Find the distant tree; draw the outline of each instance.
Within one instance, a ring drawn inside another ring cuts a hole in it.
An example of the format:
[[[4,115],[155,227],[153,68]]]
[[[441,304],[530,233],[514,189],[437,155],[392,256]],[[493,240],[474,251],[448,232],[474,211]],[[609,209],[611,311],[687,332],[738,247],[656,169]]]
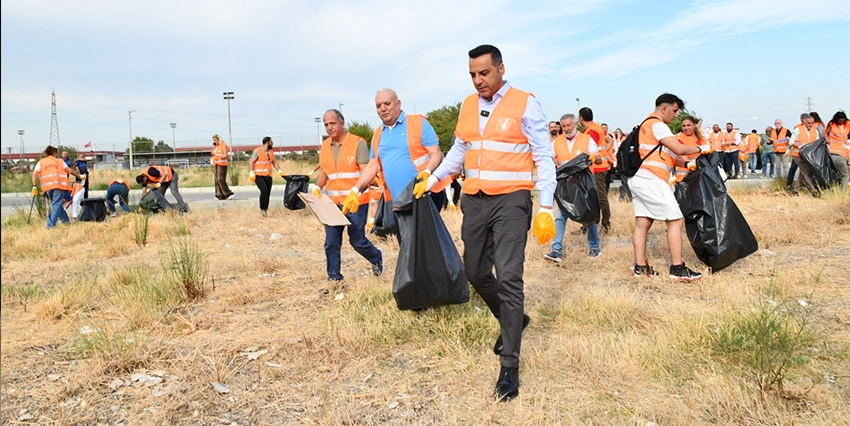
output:
[[[71,146],[58,145],[57,148],[58,154],[61,158],[61,155],[63,151],[67,151],[69,154],[69,158],[73,159],[71,160],[76,160],[78,155],[78,150],[75,148]]]
[[[148,153],[153,152],[154,142],[152,139],[145,137],[140,136],[136,136],[133,140],[132,144],[134,153]],[[125,154],[129,154],[129,148],[125,150]]]
[[[434,129],[438,137],[441,151],[446,152],[450,149],[453,143],[453,137],[456,128],[460,110],[461,102],[451,105],[444,105],[440,108],[428,112],[425,116]]]
[[[371,140],[374,132],[374,127],[369,124],[368,121],[360,122],[353,120],[347,125],[347,131],[364,139],[368,143],[366,144],[371,144]]]
[[[159,141],[158,141],[154,148],[155,153],[156,152],[172,152],[173,150],[171,146],[167,144],[162,140],[161,140]]]
[[[695,112],[687,110],[686,108],[680,109],[676,118],[668,125],[674,135],[680,133],[682,127],[681,122],[683,118],[690,115],[700,121],[701,119]]]

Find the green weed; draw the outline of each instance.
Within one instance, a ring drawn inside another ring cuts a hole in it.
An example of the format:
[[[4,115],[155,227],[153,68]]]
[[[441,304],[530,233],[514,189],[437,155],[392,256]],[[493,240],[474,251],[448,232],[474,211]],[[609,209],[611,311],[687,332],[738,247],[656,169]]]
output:
[[[208,273],[209,265],[203,252],[186,237],[172,238],[161,257],[163,270],[167,279],[170,279],[179,284],[188,300],[194,300],[203,297]]]

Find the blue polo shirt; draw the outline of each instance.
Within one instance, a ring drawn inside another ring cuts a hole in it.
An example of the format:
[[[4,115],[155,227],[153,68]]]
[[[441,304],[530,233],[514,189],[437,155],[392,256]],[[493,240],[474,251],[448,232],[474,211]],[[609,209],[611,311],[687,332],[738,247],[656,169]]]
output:
[[[417,176],[418,172],[412,161],[408,147],[406,114],[402,111],[397,120],[396,124],[392,127],[382,124],[382,131],[379,143],[379,158],[389,191],[394,197],[402,192],[405,187]],[[433,127],[422,117],[422,145],[426,147],[438,145],[439,141]],[[374,150],[370,150],[370,158],[374,158]]]

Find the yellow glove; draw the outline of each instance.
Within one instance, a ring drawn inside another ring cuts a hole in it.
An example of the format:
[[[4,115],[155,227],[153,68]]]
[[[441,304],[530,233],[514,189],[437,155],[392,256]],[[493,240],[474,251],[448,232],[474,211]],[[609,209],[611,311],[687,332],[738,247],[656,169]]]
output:
[[[457,206],[453,203],[452,202],[449,206],[450,210],[456,210],[457,208]]]
[[[432,175],[428,169],[425,169],[417,175],[416,179],[417,181],[414,186],[413,190],[413,194],[417,200],[420,198],[435,185],[438,181],[437,177]]]
[[[696,163],[692,161],[688,161],[686,164],[687,168],[692,171],[696,170],[697,168],[697,167]]]
[[[366,225],[366,229],[370,230],[374,227],[375,219],[373,218],[369,218],[367,221]]]
[[[353,187],[343,203],[342,213],[345,214],[351,213],[355,213],[358,211],[360,203],[360,191],[355,187]]]
[[[159,183],[155,183],[154,186],[155,188],[159,189],[161,186],[161,184]]]
[[[87,179],[87,174],[81,174],[80,179],[81,180],[83,181]]]
[[[700,150],[700,154],[702,155],[706,155],[709,154],[713,152],[711,149],[710,145],[701,145],[699,146]]]
[[[590,153],[589,152],[588,157],[591,163],[594,163],[596,158],[596,155],[592,153]]]
[[[38,196],[39,194],[39,192],[36,186],[33,186],[31,192],[34,197]]]
[[[532,236],[537,238],[539,244],[547,244],[555,237],[556,233],[552,208],[547,208],[541,207],[533,223]]]
[[[253,184],[256,180],[256,176],[254,172],[250,170],[249,179]]]
[[[321,190],[317,187],[313,189],[312,194],[314,196],[318,198],[322,197],[321,196],[320,191]]]
[[[286,176],[286,174],[283,170],[279,170],[278,173],[280,177],[282,177]]]

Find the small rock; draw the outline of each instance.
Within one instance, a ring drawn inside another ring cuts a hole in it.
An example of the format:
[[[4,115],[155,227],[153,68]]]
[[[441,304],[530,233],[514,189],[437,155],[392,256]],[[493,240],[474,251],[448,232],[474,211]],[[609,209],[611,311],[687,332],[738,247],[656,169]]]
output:
[[[114,391],[124,385],[124,382],[120,379],[116,378],[111,382],[108,385],[109,388]]]
[[[122,409],[121,405],[114,405],[110,407],[110,409],[113,413],[117,413]]]
[[[62,377],[60,374],[50,374],[46,376],[48,380],[54,382],[58,380],[58,379]]]
[[[254,232],[254,233],[258,231],[257,228],[252,228],[248,229],[248,231],[249,233]]]
[[[776,253],[766,249],[760,249],[758,252],[759,254],[767,256],[775,256],[776,254]]]
[[[265,277],[270,278],[275,276],[275,273],[262,273],[264,274],[260,274],[259,277]]]
[[[210,384],[213,386],[214,390],[221,394],[226,394],[230,392],[230,390],[226,387],[217,382],[211,382]]]
[[[227,248],[231,248],[231,245],[229,244],[224,244],[224,247]]]
[[[395,401],[392,401],[388,406],[388,408],[392,410],[397,408],[399,406],[399,402]]]
[[[283,238],[283,235],[279,233],[274,233],[270,235],[269,240],[271,241],[275,241]]]
[[[651,422],[647,422],[645,426],[658,426],[657,423],[653,422],[649,421]]]
[[[265,365],[272,367],[279,368],[283,367],[282,366],[282,364],[273,363],[269,362],[265,362]]]
[[[160,377],[150,376],[149,375],[147,381],[154,383],[160,383],[164,380]]]
[[[80,333],[84,335],[86,335],[95,332],[96,330],[89,326],[84,326],[80,329]]]
[[[268,352],[268,351],[264,349],[259,351],[247,353],[246,355],[247,355],[249,360],[255,360],[259,358],[259,356],[264,354]]]
[[[148,379],[148,375],[143,373],[135,373],[131,375],[131,381],[136,382],[143,382],[147,380]]]
[[[798,299],[798,304],[803,307],[806,307],[810,304],[801,298],[799,301]],[[49,379],[49,376],[48,377]]]
[[[156,387],[151,391],[151,395],[154,397],[159,397],[168,394],[170,391],[170,389],[161,385]]]
[[[335,299],[339,301],[339,300],[343,300],[345,296],[345,294],[343,293],[338,294],[335,298]]]
[[[243,351],[248,352],[254,352],[258,350],[259,350],[259,346],[252,346],[247,348]]]
[[[27,421],[32,420],[34,419],[34,415],[31,413],[26,413],[18,417],[19,422],[20,421]]]

